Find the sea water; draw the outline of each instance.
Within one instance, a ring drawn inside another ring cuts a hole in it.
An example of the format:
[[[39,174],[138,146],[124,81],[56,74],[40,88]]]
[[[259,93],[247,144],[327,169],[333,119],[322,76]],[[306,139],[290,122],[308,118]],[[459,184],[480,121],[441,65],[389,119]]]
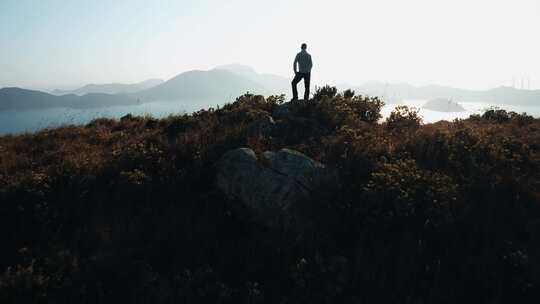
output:
[[[104,117],[111,118],[119,118],[127,114],[138,115],[149,115],[157,118],[193,112],[203,107],[200,102],[196,105],[186,102],[159,101],[132,105],[86,108],[68,108],[64,107],[16,111],[0,111],[0,134],[17,134],[37,131],[46,128],[52,128],[64,125],[76,125],[85,124],[96,118]],[[427,100],[406,100],[398,104],[389,104],[384,106],[381,111],[383,119],[389,116],[396,106],[405,105],[419,109],[419,113],[423,119],[423,123],[431,123],[442,120],[450,121],[459,118],[463,119],[468,117],[472,114],[482,114],[485,110],[495,107],[520,113],[524,112],[535,117],[540,117],[540,105],[536,106],[496,105],[483,102],[459,102],[466,110],[462,112],[439,112],[421,108]],[[211,101],[206,103],[208,105],[212,105]]]

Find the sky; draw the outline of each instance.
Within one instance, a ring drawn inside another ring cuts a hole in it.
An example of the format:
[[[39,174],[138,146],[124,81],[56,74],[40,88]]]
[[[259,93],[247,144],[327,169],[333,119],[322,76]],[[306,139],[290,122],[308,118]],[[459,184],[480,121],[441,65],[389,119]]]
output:
[[[0,87],[12,86],[49,89],[82,85],[88,83],[137,82],[150,78],[169,79],[182,72],[195,69],[207,70],[221,64],[238,63],[249,65],[258,71],[292,77],[292,63],[301,43],[306,42],[313,59],[312,83],[359,84],[372,79],[391,83],[406,82],[416,85],[436,84],[473,89],[485,89],[514,83],[520,88],[523,79],[524,87],[540,89],[540,41],[537,32],[540,27],[540,1],[536,0],[325,0],[229,0],[225,1],[197,0],[164,1],[128,0],[61,1],[57,0],[0,0]]]

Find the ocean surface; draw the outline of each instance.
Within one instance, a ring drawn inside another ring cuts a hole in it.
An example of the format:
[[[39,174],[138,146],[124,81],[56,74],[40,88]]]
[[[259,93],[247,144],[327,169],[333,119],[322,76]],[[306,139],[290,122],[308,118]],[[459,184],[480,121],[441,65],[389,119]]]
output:
[[[72,108],[53,108],[19,111],[0,111],[0,134],[18,134],[26,132],[32,132],[47,128],[52,128],[64,125],[76,125],[85,124],[96,118],[104,117],[113,118],[119,118],[130,113],[133,115],[149,115],[158,118],[179,114],[190,113],[201,108],[200,104],[196,105],[190,105],[189,103],[164,101],[125,106],[111,106],[107,107],[78,109]],[[483,102],[458,102],[467,110],[463,112],[441,112],[429,110],[421,108],[426,102],[426,100],[406,100],[400,104],[417,108],[425,123],[430,123],[442,120],[452,120],[458,118],[466,118],[473,114],[481,114],[487,109],[494,107],[520,113],[524,112],[535,117],[540,117],[540,105],[534,106],[496,105]],[[382,110],[383,118],[386,118],[398,104],[390,104],[384,106]]]

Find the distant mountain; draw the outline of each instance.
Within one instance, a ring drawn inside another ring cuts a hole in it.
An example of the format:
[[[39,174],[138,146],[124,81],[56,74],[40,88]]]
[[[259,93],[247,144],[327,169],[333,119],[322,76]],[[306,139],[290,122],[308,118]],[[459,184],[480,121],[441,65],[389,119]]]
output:
[[[217,67],[209,71],[195,70],[182,73],[165,82],[158,79],[153,79],[135,84],[114,84],[88,85],[72,91],[55,91],[59,96],[42,92],[17,88],[5,88],[0,90],[0,109],[13,109],[60,106],[79,107],[87,107],[131,104],[139,102],[164,101],[176,101],[189,102],[191,106],[210,106],[227,99],[231,101],[238,96],[248,92],[265,95],[285,94],[290,92],[290,79],[276,75],[259,73],[249,66],[237,64],[231,64]],[[433,85],[417,87],[407,84],[390,84],[372,81],[355,87],[342,87],[341,89],[353,88],[357,94],[379,96],[387,103],[397,103],[405,99],[420,99],[431,100],[440,98],[454,100],[459,102],[478,101],[495,104],[540,105],[540,90],[533,91],[504,87],[482,91],[478,91]]]
[[[289,93],[291,85],[290,84],[291,80],[281,76],[270,74],[262,73],[258,73],[252,68],[248,66],[239,64],[230,64],[216,67],[216,69],[225,70],[233,72],[239,75],[258,83],[267,89],[271,94],[275,94],[277,95],[282,94]]]
[[[13,109],[25,109],[49,107],[92,107],[127,104],[132,104],[140,102],[163,101],[181,101],[203,106],[208,106],[220,103],[225,99],[231,100],[247,92],[266,95],[288,93],[289,80],[283,77],[267,74],[259,74],[249,67],[238,65],[226,65],[207,71],[194,70],[182,73],[165,82],[158,80],[150,80],[134,85],[118,84],[88,85],[72,91],[55,91],[56,95],[39,91],[27,90],[19,88],[5,88],[0,90],[0,110]],[[126,92],[126,94],[120,94],[116,92]],[[146,89],[138,90],[146,86]]]
[[[196,70],[182,73],[164,83],[150,89],[133,94],[143,102],[158,100],[165,101],[176,101],[180,100],[195,101],[212,101],[213,99],[220,102],[225,98],[232,99],[247,92],[267,95],[272,92],[270,89],[248,77],[232,71],[224,69],[214,69],[207,71]]]
[[[82,96],[83,95],[93,93],[116,94],[122,94],[133,93],[151,88],[163,83],[164,81],[160,79],[150,79],[139,83],[133,84],[112,83],[110,84],[90,84],[74,90],[53,90],[52,94],[56,95],[60,95],[73,94]]]
[[[18,110],[53,107],[98,107],[114,105],[125,105],[137,103],[136,99],[125,95],[116,95],[97,93],[93,93],[80,96],[73,94],[58,96],[39,91],[29,90],[18,88],[2,88],[0,91],[0,110]]]
[[[531,105],[540,105],[540,90],[527,90],[504,87],[481,91],[454,88],[445,86],[433,85],[417,87],[407,84],[391,84],[372,81],[353,88],[359,94],[374,96],[379,96],[392,103],[405,99],[426,99],[428,100],[440,98],[451,99],[459,101],[478,101],[496,104]]]

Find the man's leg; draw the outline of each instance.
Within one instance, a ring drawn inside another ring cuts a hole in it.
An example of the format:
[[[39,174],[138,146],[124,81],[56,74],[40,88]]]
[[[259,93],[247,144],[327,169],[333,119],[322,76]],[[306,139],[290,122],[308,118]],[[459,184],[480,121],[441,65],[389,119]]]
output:
[[[297,100],[298,98],[297,85],[298,83],[302,78],[300,74],[301,73],[296,73],[296,74],[294,78],[291,83],[292,84],[293,100]]]
[[[305,73],[304,76],[304,83],[305,87],[304,100],[309,100],[310,92],[310,73]]]

